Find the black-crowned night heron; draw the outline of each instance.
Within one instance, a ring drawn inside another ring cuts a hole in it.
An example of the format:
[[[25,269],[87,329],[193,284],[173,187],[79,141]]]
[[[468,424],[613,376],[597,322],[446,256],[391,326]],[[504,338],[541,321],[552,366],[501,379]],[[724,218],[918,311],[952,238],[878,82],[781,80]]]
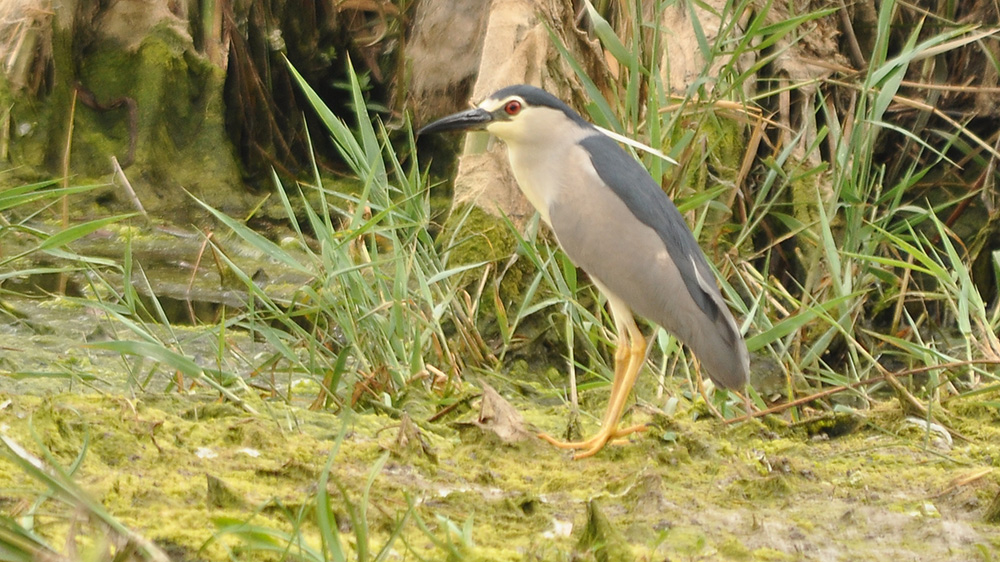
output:
[[[559,447],[583,450],[576,458],[594,455],[608,442],[645,427],[617,428],[626,402],[645,358],[647,341],[633,319],[633,311],[661,325],[691,349],[715,384],[735,390],[747,385],[749,372],[748,353],[743,339],[721,295],[705,257],[675,205],[641,165],[616,142],[551,94],[532,86],[518,85],[498,90],[476,108],[445,117],[422,128],[417,135],[440,131],[484,129],[506,142],[513,174],[525,195],[551,229],[567,256],[587,273],[608,300],[619,338],[610,400],[598,434],[583,442],[561,442],[546,435],[540,436]]]

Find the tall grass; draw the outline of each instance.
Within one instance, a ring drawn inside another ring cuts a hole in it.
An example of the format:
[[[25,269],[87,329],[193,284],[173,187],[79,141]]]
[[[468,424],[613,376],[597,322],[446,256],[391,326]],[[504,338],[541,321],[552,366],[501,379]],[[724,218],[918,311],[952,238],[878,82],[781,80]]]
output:
[[[479,264],[448,268],[428,230],[430,215],[428,193],[417,168],[404,169],[382,126],[368,117],[355,73],[350,73],[355,112],[353,129],[331,112],[293,69],[294,75],[323,120],[344,160],[350,165],[360,182],[357,194],[327,189],[315,166],[313,184],[298,184],[290,190],[275,177],[275,188],[296,232],[295,252],[262,237],[213,208],[208,210],[244,240],[276,263],[313,276],[313,281],[294,292],[290,302],[278,303],[236,268],[255,300],[256,314],[247,316],[242,324],[265,338],[293,368],[304,373],[326,372],[324,386],[331,401],[342,401],[341,386],[349,383],[343,375],[350,372],[366,397],[391,407],[397,394],[415,377],[445,374],[451,381],[458,378],[463,364],[452,344],[476,346],[474,339],[457,340],[445,332],[447,327],[462,327],[459,274]]]
[[[327,127],[342,157],[357,177],[357,183],[327,185],[313,162],[313,181],[288,185],[274,175],[274,190],[294,235],[283,240],[271,240],[253,230],[244,222],[202,203],[206,211],[237,237],[233,242],[208,241],[221,270],[244,292],[248,308],[218,321],[220,353],[226,353],[224,333],[236,329],[247,331],[266,344],[265,358],[238,358],[246,363],[225,373],[196,364],[186,357],[179,337],[134,321],[139,303],[130,285],[103,309],[140,335],[139,341],[111,341],[97,346],[137,357],[153,357],[170,368],[207,383],[235,403],[248,404],[221,384],[223,378],[241,386],[240,371],[270,372],[280,384],[284,400],[292,400],[297,381],[313,381],[321,390],[314,407],[340,407],[362,401],[394,409],[401,392],[419,380],[445,394],[453,391],[467,363],[489,361],[488,352],[463,320],[466,299],[457,277],[480,264],[449,267],[429,232],[430,215],[428,193],[414,159],[408,169],[401,163],[384,127],[369,117],[355,73],[350,74],[355,115],[353,127],[334,115],[292,68],[294,76]],[[279,283],[258,282],[253,271],[231,256],[237,246],[260,255],[266,277],[275,278],[287,272],[309,281],[292,289]],[[125,277],[135,279],[138,272],[127,254]],[[156,309],[145,313],[169,328],[169,321]]]

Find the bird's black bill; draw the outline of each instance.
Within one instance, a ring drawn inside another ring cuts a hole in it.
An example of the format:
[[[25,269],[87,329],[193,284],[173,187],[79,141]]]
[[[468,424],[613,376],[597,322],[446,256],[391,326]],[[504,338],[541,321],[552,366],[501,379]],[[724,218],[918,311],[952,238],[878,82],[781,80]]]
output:
[[[486,110],[480,108],[476,108],[450,115],[433,122],[417,131],[417,135],[453,130],[466,130],[483,129],[492,119],[492,115]]]

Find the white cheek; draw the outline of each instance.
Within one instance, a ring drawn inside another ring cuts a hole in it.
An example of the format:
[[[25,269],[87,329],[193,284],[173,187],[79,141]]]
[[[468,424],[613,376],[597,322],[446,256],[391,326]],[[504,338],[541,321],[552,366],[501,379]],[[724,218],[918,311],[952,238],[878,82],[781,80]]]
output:
[[[494,121],[487,126],[486,130],[492,134],[504,140],[510,140],[516,138],[516,128],[511,121]]]

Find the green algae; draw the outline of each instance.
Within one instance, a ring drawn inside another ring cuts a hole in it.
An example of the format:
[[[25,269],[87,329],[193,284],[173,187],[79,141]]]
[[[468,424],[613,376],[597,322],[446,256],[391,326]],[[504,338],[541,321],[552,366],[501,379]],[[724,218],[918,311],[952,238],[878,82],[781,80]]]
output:
[[[604,562],[633,559],[634,555],[619,531],[613,526],[600,508],[597,500],[589,500],[587,504],[587,510],[586,525],[575,548],[592,556],[599,562]]]
[[[580,463],[537,441],[511,445],[480,439],[463,439],[446,425],[423,436],[437,452],[438,463],[424,462],[414,449],[398,451],[375,478],[369,508],[373,545],[385,540],[407,493],[419,499],[418,514],[441,533],[440,521],[472,522],[473,546],[464,548],[468,560],[517,560],[526,553],[578,553],[586,559],[622,560],[652,556],[701,557],[723,560],[784,560],[799,546],[839,536],[849,539],[838,552],[858,560],[878,560],[877,554],[866,554],[865,527],[904,526],[893,535],[895,552],[914,552],[922,540],[911,521],[961,527],[962,541],[920,546],[946,560],[968,555],[976,548],[996,549],[978,518],[998,483],[987,478],[972,489],[926,501],[981,453],[1000,454],[996,442],[979,442],[951,452],[954,462],[896,437],[862,431],[820,442],[808,437],[766,437],[756,422],[724,428],[715,420],[692,421],[684,409],[670,423],[678,438],[667,444],[650,431]],[[89,441],[77,479],[119,519],[148,536],[193,551],[214,535],[211,519],[248,517],[257,507],[279,502],[287,509],[309,503],[314,483],[336,438],[330,432],[346,419],[341,416],[274,405],[274,417],[256,416],[194,396],[146,395],[133,400],[92,394],[13,396],[2,414],[7,433],[24,444],[32,444],[31,426],[57,461],[68,466]],[[373,462],[393,440],[383,430],[399,426],[398,420],[377,414],[353,415],[330,477],[356,494]],[[763,521],[795,530],[794,539],[779,540],[752,530]],[[287,530],[286,510],[263,509],[254,521]],[[550,419],[566,413],[521,402],[516,405],[534,419]],[[11,490],[32,485],[14,471],[2,470],[0,489]],[[407,527],[407,541],[431,547],[426,535]],[[868,415],[891,424],[896,414],[887,406]],[[573,523],[569,535],[554,534],[555,520]],[[214,560],[221,553],[210,545],[202,554]],[[699,452],[678,457],[669,453],[690,447]],[[694,447],[691,443],[715,440],[714,447]],[[290,417],[296,420],[294,429],[276,421]]]

